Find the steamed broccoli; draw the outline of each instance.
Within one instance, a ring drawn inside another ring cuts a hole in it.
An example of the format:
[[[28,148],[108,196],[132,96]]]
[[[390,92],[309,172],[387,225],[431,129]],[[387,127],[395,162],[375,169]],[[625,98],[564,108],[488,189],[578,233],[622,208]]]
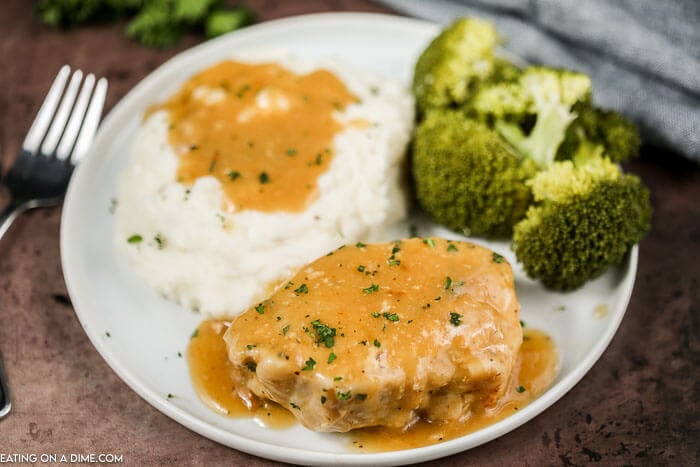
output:
[[[587,153],[585,158],[575,161],[554,162],[546,171],[540,172],[528,183],[531,187],[535,202],[527,211],[526,218],[516,224],[513,233],[512,248],[528,276],[540,280],[546,287],[557,290],[573,290],[603,273],[612,265],[620,263],[633,245],[639,242],[650,227],[651,208],[648,191],[637,176],[623,174],[619,166],[603,156]]]
[[[635,125],[620,114],[614,111],[596,108],[588,104],[580,104],[574,107],[574,112],[577,116],[567,130],[565,137],[558,150],[556,160],[563,160],[572,159],[576,153],[582,150],[594,150],[596,146],[614,162],[621,162],[638,155],[641,141],[638,131]]]
[[[452,229],[470,234],[491,237],[510,237],[514,223],[522,218],[531,200],[530,191],[524,182],[537,171],[533,162],[527,159],[521,160],[512,148],[497,134],[481,123],[467,118],[462,114],[455,111],[431,112],[417,128],[413,151],[413,175],[417,198],[422,207],[438,222]]]
[[[591,91],[591,83],[589,77],[578,72],[541,67],[527,67],[517,81],[492,85],[481,89],[472,97],[469,107],[475,117],[489,122],[497,132],[523,155],[534,160],[540,169],[544,169],[554,161],[560,144],[563,140],[571,123],[577,119],[577,115],[572,109],[578,104],[585,104],[590,101]]]
[[[419,114],[422,115],[432,109],[454,108],[468,99],[481,83],[487,81],[500,82],[515,79],[519,73],[518,68],[504,60],[495,57],[494,48],[500,40],[492,24],[475,18],[463,18],[455,22],[443,31],[430,43],[417,60],[413,80],[413,89]]]

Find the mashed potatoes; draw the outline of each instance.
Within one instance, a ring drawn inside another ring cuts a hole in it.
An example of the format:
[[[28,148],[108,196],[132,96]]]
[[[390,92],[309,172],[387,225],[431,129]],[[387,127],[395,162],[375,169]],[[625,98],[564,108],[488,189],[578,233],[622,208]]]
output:
[[[308,122],[303,134],[331,123],[339,125],[330,146],[294,170],[275,171],[274,167],[250,174],[238,170],[228,161],[224,167],[218,149],[211,160],[205,159],[210,172],[197,177],[183,170],[183,157],[201,148],[196,141],[187,147],[173,143],[172,131],[180,122],[175,120],[173,110],[163,106],[150,113],[137,134],[128,166],[122,175],[118,197],[116,244],[127,256],[140,276],[168,298],[209,315],[236,314],[246,309],[269,294],[271,287],[293,274],[299,267],[345,243],[361,240],[371,241],[388,240],[386,230],[406,214],[406,202],[401,185],[403,158],[412,128],[414,104],[408,91],[397,83],[365,76],[336,64],[310,65],[289,60],[275,61],[300,76],[321,68],[331,71],[354,97],[348,105],[338,105],[332,114],[334,122]],[[283,145],[279,139],[306,120],[293,112],[297,103],[309,100],[309,96],[295,96],[293,89],[268,86],[259,89],[243,86],[214,88],[191,79],[187,93],[188,113],[201,112],[203,116],[221,102],[225,91],[242,98],[251,96],[244,110],[212,124],[222,136],[231,122],[254,124],[258,130],[269,112],[284,116],[289,113],[285,129],[258,140]],[[244,182],[264,193],[273,183],[287,177],[297,177],[297,171],[315,164],[321,167],[313,182],[282,189],[279,199],[296,196],[299,190],[309,190],[308,201],[301,210],[286,207],[246,208],[250,203],[227,195],[228,183]],[[285,154],[276,155],[283,162],[303,155],[290,145]],[[181,130],[179,143],[190,134],[197,134],[197,127]],[[232,130],[230,138],[246,138]],[[273,156],[266,164],[275,164]]]

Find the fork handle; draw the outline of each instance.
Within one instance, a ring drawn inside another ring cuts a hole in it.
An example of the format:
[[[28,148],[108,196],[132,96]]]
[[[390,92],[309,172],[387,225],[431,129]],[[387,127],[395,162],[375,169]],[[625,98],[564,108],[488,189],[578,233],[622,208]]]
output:
[[[21,205],[19,205],[11,201],[0,214],[0,239],[2,238],[16,217],[24,210]]]
[[[10,397],[9,386],[6,374],[3,367],[2,359],[0,357],[0,419],[7,415],[11,409],[11,401]]]

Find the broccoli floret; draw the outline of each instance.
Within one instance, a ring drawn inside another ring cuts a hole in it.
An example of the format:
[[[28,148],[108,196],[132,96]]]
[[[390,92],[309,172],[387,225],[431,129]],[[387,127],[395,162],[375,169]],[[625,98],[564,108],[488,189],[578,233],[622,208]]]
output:
[[[493,52],[500,39],[491,23],[473,18],[461,18],[445,29],[430,43],[417,60],[413,80],[413,92],[416,98],[418,112],[421,116],[431,109],[454,108],[465,101],[477,87],[479,82],[493,78],[502,80],[511,78],[516,69],[503,61],[496,59]]]
[[[573,108],[577,117],[567,130],[564,140],[560,146],[556,156],[557,160],[563,160],[572,159],[576,153],[582,151],[594,151],[597,146],[614,162],[621,162],[638,155],[641,142],[641,138],[635,125],[618,112],[596,108],[587,103],[582,103]]]
[[[587,156],[587,162],[576,165],[573,161],[554,162],[546,171],[540,172],[528,183],[531,187],[535,202],[527,211],[526,217],[514,226],[512,248],[528,276],[539,280],[548,288],[564,291],[576,289],[589,280],[599,276],[611,266],[620,263],[633,245],[639,242],[650,227],[651,209],[648,191],[637,176],[623,174],[619,166],[608,159],[599,155]]]
[[[413,173],[416,196],[419,203],[433,219],[451,229],[469,234],[497,238],[511,237],[513,224],[522,218],[531,200],[530,190],[524,182],[536,172],[535,164],[528,160],[521,161],[511,147],[496,133],[481,123],[467,118],[457,111],[430,112],[417,129],[413,149]]]
[[[490,125],[521,154],[534,160],[540,169],[544,169],[555,160],[559,147],[566,135],[568,129],[577,116],[573,108],[578,104],[589,102],[591,94],[591,82],[588,76],[577,72],[541,67],[527,67],[517,81],[481,87],[468,104],[468,114],[476,117]]]

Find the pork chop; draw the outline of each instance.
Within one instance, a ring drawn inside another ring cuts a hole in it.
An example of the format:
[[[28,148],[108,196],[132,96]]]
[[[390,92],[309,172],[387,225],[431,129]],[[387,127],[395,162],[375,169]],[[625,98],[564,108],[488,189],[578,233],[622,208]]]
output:
[[[237,317],[224,336],[239,396],[250,406],[259,398],[272,400],[289,409],[305,427],[318,431],[345,431],[370,426],[409,427],[422,417],[433,422],[467,418],[475,407],[492,408],[506,391],[522,340],[522,334],[511,266],[501,255],[472,243],[426,238],[415,238],[388,243],[347,245],[307,265],[268,298]]]

